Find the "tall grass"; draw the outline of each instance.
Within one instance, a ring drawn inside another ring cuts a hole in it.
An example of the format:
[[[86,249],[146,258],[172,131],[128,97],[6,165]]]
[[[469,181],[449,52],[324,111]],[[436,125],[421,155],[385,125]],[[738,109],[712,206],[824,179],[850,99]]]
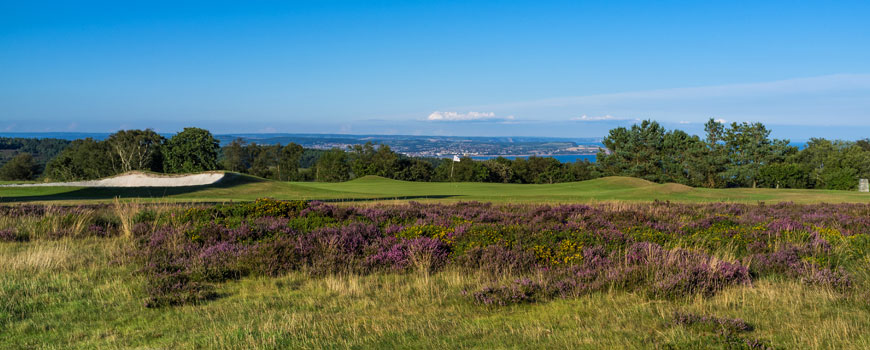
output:
[[[202,304],[149,309],[142,306],[149,280],[141,273],[143,261],[127,258],[140,238],[157,234],[159,226],[178,233],[186,224],[177,215],[183,207],[118,201],[109,206],[73,208],[51,207],[40,213],[15,218],[0,215],[0,226],[27,230],[30,242],[0,242],[0,349],[37,348],[208,348],[212,349],[431,348],[528,348],[557,349],[638,348],[645,349],[744,348],[753,342],[782,349],[870,349],[867,278],[868,255],[844,262],[821,262],[845,266],[853,273],[855,287],[846,292],[824,285],[809,284],[790,275],[773,274],[754,276],[751,284],[731,284],[710,295],[695,293],[676,298],[655,298],[640,290],[621,287],[618,282],[564,299],[539,300],[531,303],[498,307],[475,304],[470,295],[488,286],[513,284],[518,277],[554,283],[546,269],[472,268],[454,261],[442,266],[432,252],[409,244],[406,268],[397,272],[387,269],[361,274],[351,269],[328,271],[301,268],[285,271],[274,277],[251,275],[214,284],[217,299]],[[686,256],[678,254],[681,249],[710,252],[703,262],[713,270],[738,261],[755,264],[735,242],[710,246],[704,240],[688,235],[669,237],[664,251],[645,245],[644,256],[658,256],[663,266],[677,266]],[[752,329],[723,335],[709,322],[674,322],[675,313],[706,320],[744,320]],[[602,212],[636,212],[648,209],[652,217],[675,217],[666,207],[602,203]],[[831,236],[831,257],[856,254],[832,240],[865,235],[844,226],[840,236]],[[814,243],[801,234],[786,230],[778,239],[791,244]],[[322,254],[339,254],[342,248],[338,239],[325,237]],[[167,245],[172,250],[190,246],[190,236],[177,233]],[[621,250],[613,266],[626,270],[634,265]],[[116,234],[95,235],[88,231],[96,224],[115,229]],[[656,268],[636,271],[645,280],[656,282]],[[690,207],[672,220],[692,222]],[[820,226],[846,225],[840,215]],[[789,246],[775,239],[769,248],[774,252]],[[340,227],[343,222],[315,221],[329,228]],[[855,220],[863,220],[856,208],[850,208]],[[732,237],[731,228],[722,228],[723,237]],[[535,207],[522,206],[508,210],[527,211]],[[699,233],[720,233],[715,227]],[[47,232],[66,232],[61,237]],[[244,238],[249,243],[261,238]]]
[[[128,238],[132,237],[132,232],[134,223],[134,219],[140,210],[138,202],[134,200],[122,202],[119,197],[114,197],[112,208],[120,223],[120,231],[123,237]]]
[[[126,267],[111,264],[111,252],[123,238],[10,243],[0,243],[0,255],[8,261],[65,250],[64,257],[46,265],[5,265],[0,276],[0,349],[35,348],[82,349],[103,348],[318,349],[450,348],[547,349],[667,349],[718,348],[720,338],[706,329],[671,322],[675,312],[743,319],[755,329],[741,336],[762,339],[781,349],[864,349],[870,347],[870,312],[861,298],[844,298],[836,292],[782,279],[763,279],[752,285],[727,289],[712,298],[699,297],[682,300],[651,300],[641,295],[616,291],[603,291],[568,300],[495,308],[472,305],[462,294],[462,290],[473,290],[490,282],[490,276],[450,268],[425,277],[419,274],[331,275],[316,277],[299,271],[274,278],[247,278],[222,285],[218,291],[225,297],[204,305],[155,310],[142,308],[141,280]],[[82,256],[95,256],[93,260],[79,260]]]

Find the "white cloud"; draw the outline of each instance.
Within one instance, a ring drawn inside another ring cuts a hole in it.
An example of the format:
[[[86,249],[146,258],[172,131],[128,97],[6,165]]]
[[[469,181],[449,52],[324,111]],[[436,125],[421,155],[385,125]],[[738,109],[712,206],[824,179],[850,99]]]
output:
[[[689,121],[679,121],[679,124],[691,124],[691,122]]]
[[[447,112],[435,111],[427,117],[427,121],[448,121],[452,122],[465,121],[502,121],[513,120],[514,116],[498,117],[492,112],[469,112],[465,113],[455,112]]]
[[[724,119],[718,118],[720,119],[715,119],[714,121],[718,123],[725,124],[728,122]]]

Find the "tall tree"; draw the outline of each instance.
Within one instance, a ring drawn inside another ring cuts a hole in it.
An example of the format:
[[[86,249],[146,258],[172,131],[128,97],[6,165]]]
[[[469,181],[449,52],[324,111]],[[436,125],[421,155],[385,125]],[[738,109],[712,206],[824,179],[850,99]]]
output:
[[[151,129],[144,130],[121,130],[109,136],[105,141],[115,156],[118,162],[116,172],[126,172],[134,170],[139,170],[162,171],[162,147],[165,139]]]
[[[252,144],[254,149],[251,153],[252,159],[251,167],[250,171],[253,175],[265,178],[274,178],[273,168],[277,167],[281,148],[280,145],[263,145],[259,146]]]
[[[374,175],[391,178],[395,178],[398,164],[398,156],[389,146],[381,144],[372,156],[371,161],[371,169]]]
[[[706,124],[705,122],[706,142],[707,153],[698,161],[699,170],[703,179],[702,182],[703,186],[711,188],[725,187],[724,174],[727,168],[728,158],[725,146],[725,127],[723,123],[710,118]]]
[[[609,135],[602,141],[608,151],[601,150],[598,154],[597,161],[602,172],[608,175],[630,176],[646,179],[652,181],[661,181],[665,178],[662,159],[662,153],[665,134],[665,129],[656,121],[644,120],[639,124],[635,124],[629,129],[622,127],[610,130]]]
[[[290,143],[281,149],[278,165],[278,179],[282,181],[288,181],[299,180],[299,174],[300,162],[304,151],[303,147],[295,143]]]
[[[726,175],[735,185],[746,187],[750,186],[753,188],[757,187],[760,171],[763,167],[777,161],[781,161],[789,146],[787,140],[773,140],[769,139],[770,131],[762,123],[738,123],[734,122],[725,132],[725,144],[730,163]]]
[[[223,168],[230,171],[239,172],[246,172],[250,165],[250,162],[246,147],[246,142],[241,138],[236,138],[227,145],[222,148],[221,149],[222,160]]]
[[[316,176],[317,181],[326,182],[335,182],[346,181],[350,179],[350,167],[348,166],[347,155],[344,151],[338,148],[334,148],[321,155],[315,166]]]
[[[168,140],[166,144],[165,165],[165,171],[173,173],[188,173],[205,171],[218,169],[217,156],[219,148],[219,143],[208,130],[197,128],[189,127],[178,133]]]
[[[367,142],[362,145],[353,145],[348,148],[349,154],[348,160],[350,164],[350,167],[353,177],[362,177],[368,175],[374,175],[378,172],[373,163],[373,161],[376,151],[374,146],[371,142]]]

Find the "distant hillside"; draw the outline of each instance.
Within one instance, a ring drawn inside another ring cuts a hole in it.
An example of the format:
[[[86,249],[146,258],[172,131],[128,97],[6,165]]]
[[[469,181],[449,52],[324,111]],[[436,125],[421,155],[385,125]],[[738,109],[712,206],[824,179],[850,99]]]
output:
[[[42,172],[47,162],[58,154],[69,145],[70,141],[68,140],[56,138],[30,138],[18,137],[14,138],[6,137],[0,137],[0,167],[20,153],[28,153],[32,155],[39,168],[37,172]]]
[[[237,134],[215,134],[223,147],[239,137],[248,143],[267,145],[296,143],[306,148],[322,149],[345,148],[349,145],[364,144],[368,142],[387,145],[397,152],[412,156],[425,157],[451,157],[455,155],[491,156],[504,155],[516,155],[520,156],[535,155],[545,156],[558,155],[593,155],[603,146],[599,138],[559,138],[537,137],[502,137],[379,135],[320,134],[258,133],[241,133]],[[98,140],[105,140],[111,133],[65,133],[61,132],[41,133],[0,133],[0,136],[24,138],[53,138],[67,140],[74,140],[88,137]],[[165,137],[172,137],[172,133],[160,133]]]

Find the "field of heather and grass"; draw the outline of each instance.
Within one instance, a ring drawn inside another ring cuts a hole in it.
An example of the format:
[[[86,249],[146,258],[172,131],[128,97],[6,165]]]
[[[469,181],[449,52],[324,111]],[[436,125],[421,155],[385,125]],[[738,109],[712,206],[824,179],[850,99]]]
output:
[[[333,205],[324,202],[260,200],[238,204],[198,205],[120,202],[79,206],[0,206],[0,349],[181,348],[234,349],[336,348],[450,348],[841,349],[870,349],[870,204],[738,204],[608,203],[562,205],[477,203]]]

